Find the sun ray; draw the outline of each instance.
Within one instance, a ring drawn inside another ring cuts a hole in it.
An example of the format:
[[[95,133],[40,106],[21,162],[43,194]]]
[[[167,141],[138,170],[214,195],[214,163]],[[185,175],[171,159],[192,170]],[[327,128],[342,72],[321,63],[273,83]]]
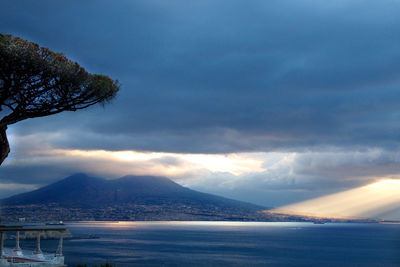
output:
[[[302,215],[311,215],[325,217],[341,217],[376,218],[400,205],[400,180],[394,179],[383,179],[375,183],[342,192],[285,206],[276,209],[273,211],[278,212]]]

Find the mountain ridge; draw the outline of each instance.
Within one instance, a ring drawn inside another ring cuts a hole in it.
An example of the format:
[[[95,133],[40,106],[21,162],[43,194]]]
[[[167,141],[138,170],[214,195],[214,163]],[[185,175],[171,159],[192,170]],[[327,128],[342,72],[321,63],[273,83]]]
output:
[[[165,177],[157,176],[139,176],[129,175],[116,179],[109,180],[90,176],[82,173],[75,174],[51,184],[32,191],[12,196],[1,200],[1,205],[21,205],[51,203],[61,203],[65,204],[80,203],[84,201],[88,204],[107,204],[111,202],[116,204],[121,203],[125,203],[137,200],[140,198],[146,198],[157,197],[162,198],[169,197],[173,199],[183,199],[188,200],[191,198],[198,201],[202,198],[209,198],[212,200],[231,201],[237,204],[245,204],[254,207],[262,207],[256,205],[201,192],[196,191],[182,186]]]
[[[137,176],[129,175],[116,179],[107,180],[80,173],[72,175],[56,182],[32,191],[16,195],[0,200],[2,207],[7,207],[8,212],[16,213],[11,208],[22,208],[26,211],[30,207],[41,207],[40,214],[45,214],[47,210],[54,208],[54,210],[61,209],[67,214],[72,214],[74,209],[79,211],[80,215],[71,215],[75,220],[91,218],[95,220],[112,219],[118,220],[122,218],[139,219],[178,219],[182,218],[189,219],[214,217],[218,218],[245,217],[249,214],[255,214],[267,208],[252,204],[196,191],[182,186],[165,177],[155,176]],[[113,215],[105,215],[108,210],[119,210]],[[68,220],[66,215],[61,219]],[[48,218],[52,214],[46,214]]]

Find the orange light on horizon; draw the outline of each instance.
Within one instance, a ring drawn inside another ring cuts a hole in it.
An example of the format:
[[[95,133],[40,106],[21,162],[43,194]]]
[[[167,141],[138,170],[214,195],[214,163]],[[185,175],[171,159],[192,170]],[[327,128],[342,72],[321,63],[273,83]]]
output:
[[[323,217],[356,218],[376,218],[396,208],[400,208],[400,180],[394,179],[383,179],[368,185],[353,189],[305,201],[281,207],[273,210],[275,212],[300,215],[309,215]]]
[[[261,172],[266,170],[262,167],[264,160],[249,153],[245,154],[236,153],[226,154],[200,154],[178,153],[161,152],[125,151],[92,150],[64,149],[48,149],[50,150],[40,152],[40,155],[46,157],[52,157],[56,156],[61,157],[79,158],[87,160],[108,161],[124,166],[123,168],[129,169],[128,165],[133,164],[142,168],[144,174],[162,175],[171,176],[178,176],[190,171],[204,169],[213,172],[226,172],[237,176],[244,173],[257,172]],[[176,164],[163,163],[163,159],[170,159],[176,162]],[[137,167],[133,173],[137,173]]]

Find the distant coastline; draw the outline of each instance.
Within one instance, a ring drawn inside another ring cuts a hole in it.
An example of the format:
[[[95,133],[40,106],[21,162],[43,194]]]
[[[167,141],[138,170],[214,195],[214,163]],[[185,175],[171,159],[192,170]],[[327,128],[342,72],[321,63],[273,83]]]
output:
[[[304,214],[291,214],[287,212],[274,210],[248,203],[196,191],[182,186],[164,177],[146,176],[128,176],[112,180],[106,180],[81,174],[76,174],[33,191],[13,196],[2,200],[0,208],[2,222],[38,222],[105,221],[215,221],[270,222],[312,222],[316,223],[339,222],[353,222],[374,223],[383,222],[383,220],[363,218],[347,218],[321,217]]]

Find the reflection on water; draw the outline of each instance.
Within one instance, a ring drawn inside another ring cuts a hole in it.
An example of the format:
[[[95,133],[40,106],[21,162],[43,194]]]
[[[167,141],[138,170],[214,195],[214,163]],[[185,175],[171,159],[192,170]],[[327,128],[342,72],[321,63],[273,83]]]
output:
[[[88,227],[93,228],[97,227],[106,228],[120,228],[149,227],[174,227],[191,226],[189,227],[197,226],[201,226],[220,227],[224,228],[232,226],[233,227],[284,227],[307,226],[312,226],[312,224],[305,222],[250,222],[228,221],[149,221],[145,222],[141,221],[134,222],[128,221],[111,222],[103,221],[99,221],[95,222],[91,221],[81,221],[83,222],[71,223],[68,225],[71,227]]]
[[[390,224],[331,224],[317,225],[309,223],[218,222],[85,222],[66,225],[76,235],[90,234],[97,235],[100,239],[76,240],[65,240],[64,252],[68,266],[75,266],[80,263],[97,264],[108,262],[118,264],[118,266],[400,266],[400,225]],[[43,249],[54,247],[53,241],[47,241],[43,243]]]

